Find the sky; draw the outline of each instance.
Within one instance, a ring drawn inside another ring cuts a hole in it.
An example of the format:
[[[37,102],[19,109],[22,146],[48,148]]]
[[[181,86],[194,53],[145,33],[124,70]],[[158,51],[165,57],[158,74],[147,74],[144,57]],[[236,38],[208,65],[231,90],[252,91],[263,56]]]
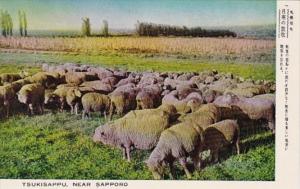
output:
[[[78,30],[81,26],[81,18],[85,17],[89,17],[91,21],[91,27],[100,29],[102,25],[102,20],[107,20],[110,28],[121,29],[134,29],[138,19],[140,21],[156,23],[191,27],[198,26],[204,27],[225,26],[267,25],[276,23],[276,0],[0,0],[0,9],[9,11],[14,20],[14,26],[18,26],[18,9],[26,11],[28,23],[28,28],[34,30]]]

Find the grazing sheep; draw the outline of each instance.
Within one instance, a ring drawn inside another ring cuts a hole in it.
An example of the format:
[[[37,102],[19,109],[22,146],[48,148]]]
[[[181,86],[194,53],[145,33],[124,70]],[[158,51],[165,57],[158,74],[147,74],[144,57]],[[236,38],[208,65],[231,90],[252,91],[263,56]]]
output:
[[[212,103],[217,97],[222,95],[222,94],[221,92],[210,89],[209,89],[203,92],[203,94],[204,102],[208,103]]]
[[[165,162],[169,165],[171,174],[170,176],[174,179],[174,170],[173,165],[175,160],[179,160],[188,178],[191,178],[191,174],[187,167],[187,156],[191,157],[195,167],[200,169],[200,161],[199,154],[202,150],[203,146],[203,130],[199,127],[195,126],[195,124],[190,122],[183,122],[175,125],[169,128],[162,132],[158,142],[155,148],[152,152],[149,158],[146,163],[149,169],[152,173],[155,179],[161,179],[163,175],[163,171],[162,166]]]
[[[178,91],[173,91],[169,93],[162,98],[162,104],[174,105],[179,113],[183,113],[183,114],[187,113],[191,111],[190,107],[188,107],[186,102],[182,100],[180,101],[177,96]]]
[[[266,99],[271,101],[274,105],[275,106],[276,105],[276,101],[275,94],[260,94],[262,95],[257,95],[252,98],[257,99]]]
[[[201,93],[199,89],[191,88],[190,86],[186,85],[177,85],[176,87],[176,91],[178,91],[178,99],[181,100],[187,97],[190,93],[195,92]]]
[[[231,120],[227,119],[208,126],[204,131],[204,139],[205,149],[209,149],[211,151],[212,157],[213,162],[217,162],[219,159],[219,153],[221,149],[226,147],[229,146],[235,146],[237,154],[241,153],[240,152],[240,148],[239,144],[240,140],[240,131],[239,126],[235,120]]]
[[[46,91],[45,89],[45,95],[44,102],[45,108],[53,110],[57,110],[59,107],[59,97],[55,95],[53,95],[53,94],[55,90],[51,89],[47,89]]]
[[[161,132],[166,129],[170,126],[170,122],[173,116],[171,112],[167,112],[169,108],[164,107],[155,109],[136,110],[132,111],[127,114],[123,117],[119,119],[112,122],[107,123],[97,128],[93,137],[93,142],[101,142],[105,144],[118,147],[123,150],[123,157],[129,161],[130,161],[130,149],[133,148],[137,149],[146,150],[153,149],[156,145],[160,136]]]
[[[147,109],[154,108],[158,107],[161,103],[161,96],[162,88],[158,85],[149,85],[139,91],[136,97],[137,105],[137,109]]]
[[[67,91],[66,97],[66,101],[69,106],[70,106],[71,110],[71,114],[73,114],[73,113],[77,115],[78,115],[78,112],[81,99],[82,95],[82,93],[79,88],[75,87],[76,88],[72,88]]]
[[[83,108],[82,117],[82,119],[85,119],[86,116],[91,117],[91,112],[100,112],[102,116],[103,115],[105,116],[105,120],[108,113],[109,113],[110,105],[111,104],[110,99],[107,95],[96,93],[88,93],[84,95],[83,95],[81,100]]]
[[[190,107],[191,111],[194,112],[204,103],[204,101],[200,93],[198,92],[192,92],[184,99],[187,103],[187,106]]]
[[[31,83],[29,79],[30,78],[26,78],[22,79],[15,81],[10,84],[16,93],[17,92],[24,86],[24,85],[29,84]]]
[[[32,83],[38,83],[45,87],[46,88],[55,88],[57,86],[59,79],[53,76],[53,75],[46,72],[39,72],[33,75],[28,78],[31,84]]]
[[[193,122],[204,130],[210,125],[215,123],[221,120],[221,113],[219,107],[211,103],[209,104],[205,104],[200,107],[197,111],[182,117],[180,120],[180,121],[184,122],[186,121]]]
[[[5,107],[6,111],[6,117],[9,117],[11,107],[13,103],[16,98],[16,94],[13,88],[9,83],[8,85],[0,86],[0,106],[1,106]]]
[[[58,88],[57,88],[50,97],[49,100],[49,102],[54,103],[58,103],[60,106],[60,111],[63,112],[65,107],[66,107],[67,103],[66,97],[67,99],[67,94],[68,90],[72,89],[73,88],[75,87],[67,87],[63,86]]]
[[[4,74],[0,74],[0,83],[4,84],[11,83],[18,80],[22,79],[23,78],[19,75],[21,74],[7,73],[2,73]]]
[[[39,109],[39,113],[42,113],[42,115],[44,110],[44,106],[45,88],[40,84],[28,84],[24,86],[23,86],[19,92],[17,93],[18,97],[18,100],[22,103],[27,105],[28,107],[28,114],[30,115],[34,114],[34,110],[37,108]]]
[[[217,106],[222,107],[227,107],[231,108],[233,107],[237,107],[252,120],[264,119],[268,121],[268,126],[270,130],[274,133],[275,133],[275,106],[273,102],[269,100],[265,99],[257,98],[252,98],[238,97],[237,95],[231,94],[226,94],[228,95],[219,96],[214,102]]]
[[[107,77],[101,80],[103,83],[108,84],[111,86],[115,86],[119,81],[120,80],[116,77],[114,76],[110,76],[112,77]]]
[[[97,75],[92,73],[86,72],[69,72],[71,73],[66,73],[65,75],[65,79],[68,84],[72,83],[73,84],[79,85],[84,82],[87,81],[93,81],[98,79]]]
[[[94,80],[96,81],[90,81],[84,82],[79,86],[84,87],[90,87],[94,89],[96,91],[102,94],[108,94],[112,92],[113,90],[113,89],[112,85],[109,84],[99,80]]]
[[[118,91],[114,91],[114,92],[109,94],[111,101],[110,111],[109,118],[111,121],[113,113],[115,112],[120,116],[127,112],[131,110],[136,109],[136,92]]]
[[[136,84],[138,82],[137,79],[136,79],[133,77],[129,76],[128,78],[122,79],[114,86],[117,87],[118,87],[129,84]]]

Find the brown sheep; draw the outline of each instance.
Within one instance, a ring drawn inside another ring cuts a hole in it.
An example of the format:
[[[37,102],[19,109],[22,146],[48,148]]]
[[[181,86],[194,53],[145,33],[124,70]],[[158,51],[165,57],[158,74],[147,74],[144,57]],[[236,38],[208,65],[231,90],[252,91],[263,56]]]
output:
[[[221,149],[226,147],[229,146],[235,146],[237,154],[240,154],[240,148],[239,144],[240,140],[240,131],[239,126],[235,120],[231,120],[227,119],[208,126],[204,131],[204,139],[205,149],[209,149],[211,152],[213,162],[217,162],[219,159],[219,153]]]
[[[84,82],[87,81],[91,81],[98,80],[98,79],[97,75],[92,73],[86,72],[69,72],[71,73],[66,73],[65,76],[66,82],[69,84],[74,84],[79,85]]]
[[[2,86],[0,86],[0,105],[4,107],[5,107],[6,111],[6,117],[9,117],[11,107],[13,103],[16,98],[16,94],[13,88],[9,83],[8,85]]]
[[[203,130],[191,122],[184,122],[175,125],[163,131],[155,148],[152,152],[149,158],[146,163],[149,169],[152,173],[155,179],[161,179],[163,175],[163,171],[162,167],[165,163],[169,165],[171,174],[171,178],[174,178],[174,170],[173,165],[175,160],[179,160],[188,178],[191,178],[191,174],[187,167],[187,157],[191,157],[194,164],[195,168],[199,169],[201,164],[200,161],[199,154],[202,150],[204,146]]]
[[[37,107],[39,110],[39,112],[43,114],[44,109],[44,105],[45,89],[41,84],[28,84],[24,86],[23,86],[19,92],[17,93],[18,97],[18,100],[22,103],[27,105],[28,107],[28,114],[30,115],[34,114],[34,111]]]
[[[102,113],[105,117],[105,120],[108,113],[109,113],[110,107],[111,102],[109,97],[107,95],[96,93],[88,93],[84,95],[83,96],[81,100],[83,108],[82,117],[82,119],[85,119],[86,116],[91,117],[91,112],[97,112],[99,111],[102,116]]]

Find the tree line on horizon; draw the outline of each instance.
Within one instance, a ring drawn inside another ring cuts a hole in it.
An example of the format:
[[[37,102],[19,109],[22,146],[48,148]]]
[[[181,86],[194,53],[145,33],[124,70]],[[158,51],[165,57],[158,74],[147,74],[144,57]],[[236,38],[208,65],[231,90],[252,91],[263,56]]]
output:
[[[7,10],[1,10],[0,13],[0,27],[2,36],[6,37],[9,36],[13,36],[13,23],[12,18],[10,14]],[[27,36],[27,19],[25,11],[23,11],[19,10],[18,12],[19,24],[19,28],[20,36]]]
[[[174,26],[162,24],[158,24],[143,22],[139,22],[138,20],[136,27],[136,33],[140,36],[181,36],[202,37],[236,37],[237,35],[236,33],[229,30],[220,30],[204,29],[200,27],[193,27],[189,28],[185,26],[179,27],[181,26]]]

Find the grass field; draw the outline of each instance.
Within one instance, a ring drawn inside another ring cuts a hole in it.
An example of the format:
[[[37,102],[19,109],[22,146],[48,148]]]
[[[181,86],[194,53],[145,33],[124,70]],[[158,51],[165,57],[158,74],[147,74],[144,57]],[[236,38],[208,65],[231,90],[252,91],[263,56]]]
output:
[[[92,120],[83,121],[80,116],[75,116],[68,113],[60,113],[56,114],[48,113],[44,115],[29,117],[25,115],[17,115],[5,120],[0,120],[0,178],[81,179],[153,179],[144,162],[150,154],[146,151],[135,152],[131,163],[124,161],[120,150],[94,144],[90,138],[95,128],[105,121],[101,118],[95,116]],[[104,44],[92,43],[91,47],[80,47],[78,51],[74,46],[78,45],[80,40],[93,40],[93,38],[87,39],[73,39],[63,39],[69,41],[62,43],[60,38],[50,44],[52,48],[47,47],[50,42],[38,44],[47,51],[34,51],[26,46],[33,38],[23,39],[19,48],[13,38],[3,43],[3,37],[0,41],[1,47],[18,49],[0,49],[0,73],[14,73],[24,70],[34,73],[40,70],[41,63],[58,64],[70,62],[120,68],[132,71],[141,71],[148,70],[166,72],[197,72],[215,69],[221,72],[230,72],[245,78],[275,80],[275,65],[271,58],[267,58],[267,61],[258,63],[251,56],[248,63],[229,59],[222,61],[227,54],[224,50],[216,51],[211,47],[206,47],[213,53],[220,53],[221,59],[214,59],[207,57],[202,58],[194,57],[193,53],[198,53],[196,47],[201,41],[194,42],[190,39],[179,39],[189,41],[190,49],[195,49],[184,52],[185,46],[181,46],[179,42],[174,49],[168,48],[163,52],[157,52],[151,51],[152,46],[148,44],[154,41],[150,38],[145,40],[149,43],[144,47],[141,41],[135,42],[142,46],[135,52],[135,48],[123,49],[119,47],[106,50],[100,45],[108,45],[112,39],[98,39],[108,41]],[[193,179],[208,180],[275,180],[275,139],[271,133],[260,130],[253,134],[243,135],[240,155],[230,154],[225,154],[220,163],[206,166],[202,172],[193,172]],[[247,53],[266,53],[266,57],[272,57],[274,42],[264,41],[246,41],[243,47],[230,49],[242,57],[247,57]],[[186,179],[182,168],[177,164],[176,169],[177,179]],[[87,53],[81,52],[80,48],[88,48]],[[96,47],[100,48],[95,52],[88,50]],[[140,51],[145,47],[150,47],[144,52]],[[127,40],[125,45],[131,44]],[[223,49],[227,44],[223,42]],[[172,40],[166,43],[175,43]],[[248,44],[249,48],[243,48]],[[229,43],[234,46],[235,42]],[[229,39],[219,39],[223,41]],[[62,46],[57,46],[56,42]],[[216,54],[211,56],[220,56]]]
[[[0,134],[0,177],[5,178],[76,179],[152,179],[152,176],[143,162],[149,156],[149,152],[137,152],[133,154],[133,160],[130,164],[122,159],[121,150],[109,148],[109,147],[94,144],[90,138],[95,128],[103,122],[103,120],[94,116],[94,120],[82,121],[80,116],[76,117],[67,113],[54,115],[50,113],[45,115],[32,117],[24,116],[17,116],[0,122],[1,131]],[[274,138],[270,132],[259,132],[257,134],[243,138],[241,146],[242,155],[233,155],[217,164],[208,166],[200,172],[194,172],[193,179],[214,180],[274,180],[274,165],[275,163]],[[178,164],[176,168],[177,179],[186,179],[183,170]]]

